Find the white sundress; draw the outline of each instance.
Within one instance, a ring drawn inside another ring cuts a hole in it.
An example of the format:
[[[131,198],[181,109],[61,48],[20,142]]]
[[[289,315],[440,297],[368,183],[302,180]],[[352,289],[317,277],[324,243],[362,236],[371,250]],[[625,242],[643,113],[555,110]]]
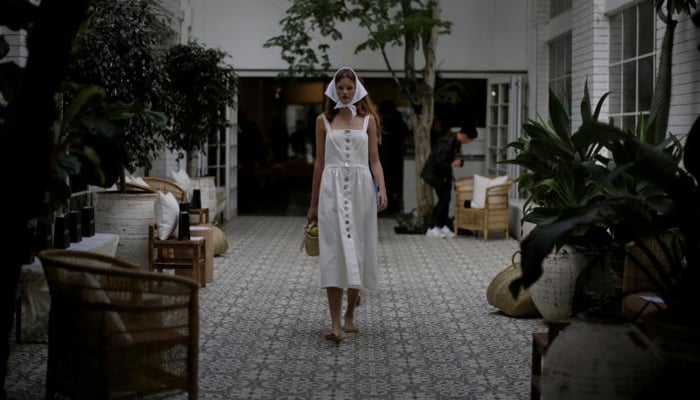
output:
[[[367,131],[369,116],[364,117],[363,129],[332,129],[327,119],[323,116],[326,129],[325,142],[325,162],[320,187],[318,211],[320,278],[321,287],[354,288],[372,290],[377,289],[377,214],[376,193],[368,162],[369,142]]]

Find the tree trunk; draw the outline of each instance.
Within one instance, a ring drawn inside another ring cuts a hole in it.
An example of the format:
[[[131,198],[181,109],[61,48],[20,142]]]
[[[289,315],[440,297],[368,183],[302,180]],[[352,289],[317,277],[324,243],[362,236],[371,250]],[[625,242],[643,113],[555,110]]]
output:
[[[435,62],[436,58],[435,52],[439,35],[439,27],[433,27],[430,32],[426,32],[422,38],[422,45],[425,63],[423,74],[423,86],[420,95],[421,113],[417,118],[416,130],[414,135],[415,149],[418,215],[421,221],[425,222],[429,221],[433,206],[433,189],[420,178],[420,173],[429,155],[431,149],[430,134],[434,117],[434,98],[436,74]],[[440,15],[439,3],[430,9],[432,18],[438,19]]]
[[[185,162],[185,171],[187,172],[188,176],[192,177],[199,176],[198,173],[200,171],[196,171],[195,154],[194,152],[188,151],[187,153],[186,151]]]
[[[672,79],[672,51],[674,39],[674,34],[677,23],[671,16],[670,11],[667,17],[660,17],[666,24],[666,28],[659,57],[659,62],[657,74],[655,82],[654,91],[650,107],[650,121],[655,121],[655,128],[651,138],[651,143],[658,144],[666,138],[667,134],[670,104]]]

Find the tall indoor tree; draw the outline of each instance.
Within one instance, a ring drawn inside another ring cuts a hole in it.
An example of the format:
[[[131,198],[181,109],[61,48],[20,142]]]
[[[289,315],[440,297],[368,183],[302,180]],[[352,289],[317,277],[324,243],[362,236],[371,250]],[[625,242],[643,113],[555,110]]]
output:
[[[158,12],[156,0],[132,0],[128,1],[92,0],[88,19],[76,37],[69,72],[69,80],[80,84],[95,85],[105,88],[107,101],[119,101],[140,110],[134,117],[123,121],[117,139],[121,147],[122,175],[125,169],[131,172],[140,167],[149,170],[151,163],[165,146],[166,121],[165,112],[169,99],[165,86],[167,81],[163,58],[166,43],[173,33]]]
[[[660,19],[666,26],[661,49],[659,57],[659,61],[652,99],[650,107],[650,119],[654,120],[656,128],[651,141],[654,143],[660,143],[666,138],[667,134],[671,95],[672,79],[672,53],[674,41],[675,29],[679,21],[674,19],[674,15],[684,13],[690,15],[696,7],[696,0],[654,0],[657,13]]]
[[[207,47],[192,39],[189,43],[176,45],[169,48],[165,56],[165,68],[169,79],[166,86],[171,98],[169,113],[172,117],[171,127],[164,138],[172,150],[180,152],[179,157],[186,157],[186,171],[193,177],[193,157],[202,149],[211,136],[230,125],[226,115],[226,109],[234,107],[237,91],[237,76],[232,66],[227,63],[228,54],[221,50]]]
[[[291,0],[291,4],[281,22],[282,34],[271,38],[265,43],[265,47],[280,47],[282,59],[288,63],[290,76],[310,76],[322,74],[332,69],[328,53],[330,42],[339,42],[344,38],[338,27],[343,23],[353,22],[367,31],[367,40],[357,44],[354,50],[356,54],[364,50],[379,51],[391,75],[400,88],[402,93],[411,103],[415,111],[412,115],[413,134],[415,147],[416,176],[420,176],[420,172],[430,152],[430,132],[433,122],[436,91],[436,51],[439,35],[450,33],[451,23],[440,18],[440,0],[349,0],[340,2],[335,0]],[[418,219],[424,223],[428,218],[433,207],[433,194],[430,187],[418,178],[416,185]],[[386,52],[387,48],[403,46],[403,75],[392,65]],[[423,58],[423,70],[418,70],[416,66],[419,55]]]

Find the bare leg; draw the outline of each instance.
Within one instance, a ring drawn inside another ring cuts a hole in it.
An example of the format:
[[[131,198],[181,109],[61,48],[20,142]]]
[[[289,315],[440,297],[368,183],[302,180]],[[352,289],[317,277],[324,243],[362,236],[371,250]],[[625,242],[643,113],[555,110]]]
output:
[[[347,307],[346,312],[344,317],[345,323],[343,330],[348,333],[355,333],[359,332],[358,328],[354,325],[354,313],[357,303],[357,301],[360,291],[359,289],[355,289],[349,288],[347,291]]]
[[[329,309],[331,318],[332,330],[325,335],[326,339],[333,340],[337,342],[342,340],[341,331],[340,313],[341,312],[343,289],[336,287],[331,287],[327,288],[326,287]]]

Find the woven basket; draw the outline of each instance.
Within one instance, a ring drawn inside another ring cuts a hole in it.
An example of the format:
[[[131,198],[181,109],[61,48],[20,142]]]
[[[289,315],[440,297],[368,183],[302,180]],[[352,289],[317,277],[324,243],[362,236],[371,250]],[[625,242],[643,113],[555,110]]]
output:
[[[311,228],[315,225],[310,224],[304,227],[304,235],[302,245],[305,251],[308,256],[319,256],[319,247],[318,236],[311,235],[310,232]]]

